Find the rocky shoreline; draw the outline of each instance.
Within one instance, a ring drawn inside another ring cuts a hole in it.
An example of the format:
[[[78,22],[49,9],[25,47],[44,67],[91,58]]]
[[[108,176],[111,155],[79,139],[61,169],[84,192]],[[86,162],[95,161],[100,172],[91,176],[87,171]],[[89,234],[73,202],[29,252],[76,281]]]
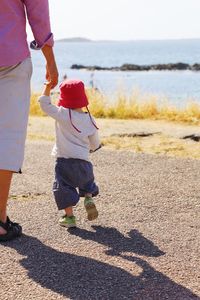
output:
[[[138,71],[161,71],[166,70],[170,71],[181,70],[200,71],[200,63],[196,63],[192,65],[179,62],[181,63],[158,64],[150,65],[142,65],[128,64],[124,64],[120,67],[103,67],[95,65],[93,66],[88,66],[76,64],[71,65],[71,69],[81,70],[82,69],[90,71]]]

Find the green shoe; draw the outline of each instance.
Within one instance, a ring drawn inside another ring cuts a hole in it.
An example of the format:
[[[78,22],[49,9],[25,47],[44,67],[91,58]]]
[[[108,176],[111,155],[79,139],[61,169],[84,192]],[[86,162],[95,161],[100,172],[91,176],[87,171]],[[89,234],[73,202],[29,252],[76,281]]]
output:
[[[59,225],[65,227],[69,228],[76,227],[76,220],[75,216],[71,216],[69,217],[65,215],[66,216],[62,216],[59,221]]]
[[[84,205],[88,215],[87,217],[89,221],[95,220],[98,216],[98,212],[96,208],[95,204],[92,198],[93,197],[85,197],[84,201]]]

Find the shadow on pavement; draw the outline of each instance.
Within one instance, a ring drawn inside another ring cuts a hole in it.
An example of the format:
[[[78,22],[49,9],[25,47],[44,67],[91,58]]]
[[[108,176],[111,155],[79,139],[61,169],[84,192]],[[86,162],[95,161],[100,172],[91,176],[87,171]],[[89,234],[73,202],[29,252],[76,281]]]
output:
[[[199,297],[195,295],[188,289],[174,282],[166,276],[158,272],[145,261],[139,258],[126,256],[121,254],[119,259],[123,259],[128,260],[139,266],[141,270],[138,276],[133,275],[121,268],[93,259],[64,252],[60,252],[44,244],[36,238],[24,235],[23,237],[15,241],[5,244],[3,246],[14,248],[17,252],[25,257],[20,262],[21,266],[27,270],[27,274],[31,280],[43,287],[71,299],[92,299],[90,300],[99,299],[105,300],[110,299],[134,299],[138,300],[171,299],[169,300],[178,299],[182,300],[191,299],[200,299]]]
[[[118,255],[123,252],[130,252],[135,254],[147,256],[152,257],[158,257],[166,254],[160,250],[157,246],[153,244],[153,242],[144,237],[139,231],[135,229],[128,232],[128,237],[126,237],[115,228],[110,227],[94,226],[91,227],[96,231],[90,231],[83,229],[79,228],[68,230],[70,234],[75,235],[82,238],[82,239],[89,240],[99,243],[110,248],[110,249],[106,251],[106,254],[111,255]]]

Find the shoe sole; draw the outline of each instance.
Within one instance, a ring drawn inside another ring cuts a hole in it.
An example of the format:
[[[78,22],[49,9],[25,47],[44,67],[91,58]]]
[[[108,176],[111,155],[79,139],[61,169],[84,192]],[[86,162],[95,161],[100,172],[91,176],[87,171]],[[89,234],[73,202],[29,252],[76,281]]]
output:
[[[19,224],[17,228],[18,228],[17,233],[16,231],[14,232],[12,231],[2,235],[0,235],[0,243],[3,242],[8,242],[18,238],[22,236],[23,232],[22,234],[22,228]]]
[[[88,216],[87,217],[89,221],[91,221],[97,219],[98,215],[98,212],[94,203],[92,203],[85,206]]]
[[[59,223],[59,224],[61,227],[70,228],[76,228],[77,227],[76,224],[63,224]]]
[[[5,243],[3,242],[8,242],[16,239],[22,236],[22,232],[20,233],[19,233],[16,235],[9,236],[5,235],[4,237],[4,235],[0,235],[0,244],[1,242]]]

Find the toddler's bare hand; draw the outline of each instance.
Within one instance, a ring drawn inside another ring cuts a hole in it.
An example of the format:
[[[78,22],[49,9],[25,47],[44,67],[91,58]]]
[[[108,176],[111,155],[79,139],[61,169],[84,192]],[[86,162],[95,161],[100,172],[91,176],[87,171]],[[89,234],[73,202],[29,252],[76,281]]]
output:
[[[48,82],[44,83],[44,88],[42,93],[43,94],[41,95],[50,96],[52,85],[51,87],[51,82]]]

